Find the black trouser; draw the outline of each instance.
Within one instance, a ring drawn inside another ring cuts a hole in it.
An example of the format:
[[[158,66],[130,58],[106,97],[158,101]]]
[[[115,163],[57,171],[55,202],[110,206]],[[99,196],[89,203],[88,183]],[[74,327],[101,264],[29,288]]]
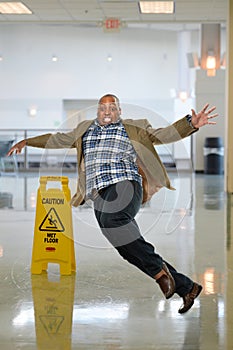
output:
[[[159,254],[155,253],[153,245],[145,241],[141,234],[138,226],[134,218],[139,210],[140,208],[142,197],[142,189],[140,184],[136,181],[125,180],[109,186],[101,190],[99,195],[94,201],[94,209],[96,218],[103,234],[116,249],[122,257],[148,275],[153,278],[157,273],[161,271],[163,262],[166,263],[176,283],[176,293],[181,296],[186,295],[191,289],[194,283],[188,277],[176,271],[174,267],[164,260]]]

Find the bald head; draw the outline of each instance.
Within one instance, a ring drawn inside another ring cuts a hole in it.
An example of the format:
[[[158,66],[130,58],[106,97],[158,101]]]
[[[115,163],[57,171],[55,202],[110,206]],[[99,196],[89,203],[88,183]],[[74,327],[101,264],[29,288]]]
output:
[[[98,105],[99,104],[103,103],[103,101],[109,100],[113,101],[119,106],[120,106],[120,102],[118,97],[116,95],[112,94],[107,94],[103,96],[99,99]]]

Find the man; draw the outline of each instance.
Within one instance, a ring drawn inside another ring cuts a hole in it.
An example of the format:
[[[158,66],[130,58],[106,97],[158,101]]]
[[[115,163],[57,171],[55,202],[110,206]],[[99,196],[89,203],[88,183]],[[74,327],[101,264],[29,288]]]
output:
[[[153,146],[177,141],[194,133],[201,127],[207,124],[217,124],[210,120],[218,115],[212,114],[216,107],[209,108],[207,103],[199,113],[192,110],[192,115],[188,115],[167,127],[156,129],[152,128],[148,121],[144,119],[139,120],[125,119],[120,119],[121,111],[119,100],[114,94],[107,94],[100,98],[98,105],[97,118],[93,120],[87,120],[80,123],[73,131],[66,133],[46,134],[20,141],[9,150],[8,155],[19,153],[26,146],[45,148],[76,148],[78,160],[78,180],[77,191],[70,203],[75,206],[81,205],[88,199],[93,200],[95,215],[102,232],[109,241],[117,250],[122,257],[152,278],[157,282],[166,299],[170,298],[176,293],[183,299],[183,303],[178,312],[185,313],[192,307],[194,300],[201,292],[203,287],[178,271],[154,251],[154,247],[143,238],[134,218],[139,210],[141,204],[149,200],[156,191],[163,187],[172,189],[166,170]]]

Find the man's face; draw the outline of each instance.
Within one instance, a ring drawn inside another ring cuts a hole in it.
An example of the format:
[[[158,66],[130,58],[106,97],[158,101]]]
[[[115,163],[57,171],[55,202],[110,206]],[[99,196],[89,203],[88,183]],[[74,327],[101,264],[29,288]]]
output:
[[[116,100],[113,96],[106,96],[102,98],[101,98],[98,105],[97,118],[98,121],[100,125],[106,125],[108,124],[117,122],[120,116],[121,112],[121,110]]]

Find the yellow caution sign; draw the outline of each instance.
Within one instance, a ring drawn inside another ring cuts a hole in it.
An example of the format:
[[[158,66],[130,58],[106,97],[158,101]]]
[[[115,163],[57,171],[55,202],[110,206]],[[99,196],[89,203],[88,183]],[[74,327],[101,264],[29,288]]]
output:
[[[60,265],[60,275],[69,275],[77,270],[76,268],[73,235],[72,218],[71,207],[69,203],[71,198],[68,183],[68,178],[63,176],[59,177],[55,176],[42,176],[40,179],[40,186],[37,193],[37,202],[34,235],[31,269],[31,274],[39,274],[48,269],[48,263],[56,263]],[[46,188],[49,181],[61,182],[61,188]]]

